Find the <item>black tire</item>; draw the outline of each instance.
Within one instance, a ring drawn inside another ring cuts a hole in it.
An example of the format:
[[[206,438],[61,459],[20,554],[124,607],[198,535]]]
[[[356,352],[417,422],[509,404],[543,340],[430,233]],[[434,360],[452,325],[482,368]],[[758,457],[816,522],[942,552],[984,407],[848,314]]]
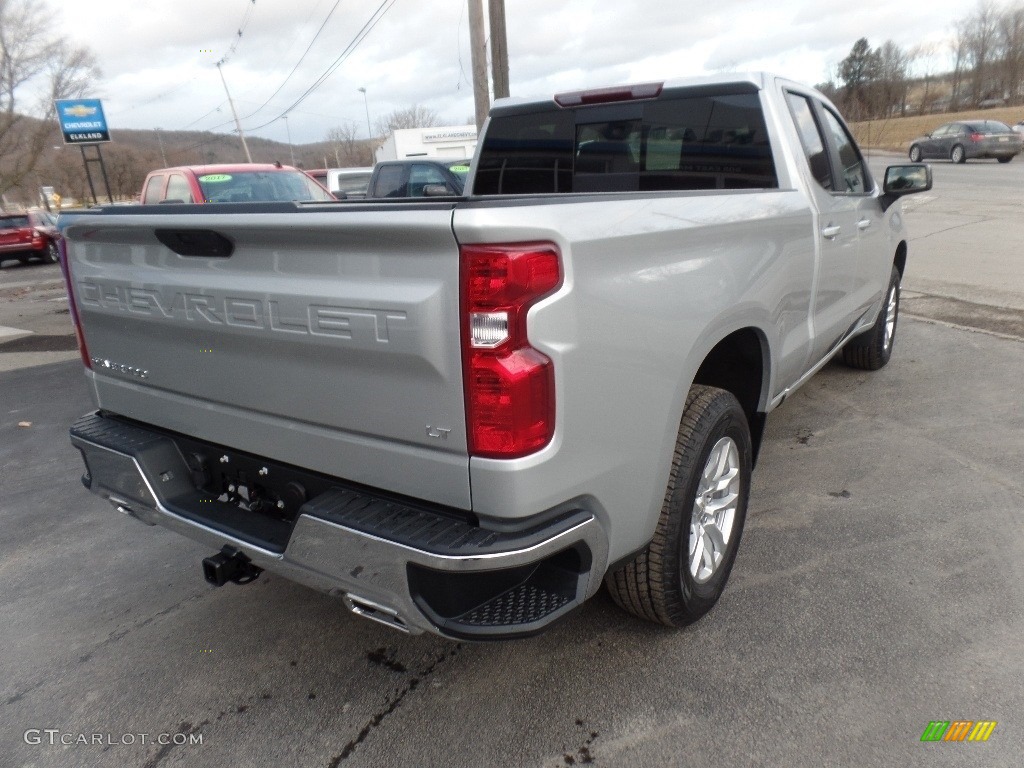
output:
[[[966,153],[963,146],[959,144],[953,146],[950,155],[951,161],[956,164],[964,164],[966,161]]]
[[[920,162],[922,158],[922,154],[921,150],[919,146],[915,144],[910,147],[909,154],[909,158],[912,162],[916,163]]]
[[[998,157],[997,159],[999,163],[1003,164],[1011,162],[1013,160],[1013,156],[1009,156],[1005,157]]]
[[[900,274],[897,268],[893,266],[885,300],[874,325],[868,330],[850,340],[842,349],[843,361],[850,367],[866,370],[877,370],[883,367],[889,362],[894,344],[899,311],[900,293]]]
[[[59,262],[59,252],[56,243],[52,241],[48,241],[47,247],[42,256],[42,259],[45,263],[54,264]]]
[[[620,607],[641,618],[675,627],[681,627],[696,621],[713,607],[723,591],[735,559],[745,519],[750,483],[752,456],[751,438],[746,416],[736,397],[724,390],[695,384],[689,392],[677,437],[665,499],[653,540],[634,560],[606,576],[606,584],[613,599]],[[690,545],[692,537],[697,541],[692,525],[698,510],[707,510],[704,506],[711,498],[710,491],[697,497],[703,474],[712,455],[720,445],[726,445],[726,437],[736,449],[735,456],[729,453],[727,476],[739,479],[735,490],[730,482],[728,498],[736,497],[731,523],[717,562],[709,573],[698,579],[692,572]]]

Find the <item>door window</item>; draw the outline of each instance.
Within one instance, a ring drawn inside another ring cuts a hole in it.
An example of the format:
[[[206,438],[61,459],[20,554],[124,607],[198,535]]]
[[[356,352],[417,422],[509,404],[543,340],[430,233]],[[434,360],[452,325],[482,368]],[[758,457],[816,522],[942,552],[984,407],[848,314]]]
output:
[[[174,174],[169,177],[166,195],[166,200],[179,200],[185,203],[192,203],[193,201],[190,187],[186,179],[182,176],[178,174]]]
[[[870,192],[872,184],[865,164],[855,143],[837,116],[829,108],[824,108],[823,112],[826,125],[839,156],[842,178],[837,191],[855,194],[864,194]]]
[[[408,192],[410,197],[423,197],[425,185],[442,185],[448,188],[447,180],[442,171],[435,166],[424,164],[414,164],[410,171]]]

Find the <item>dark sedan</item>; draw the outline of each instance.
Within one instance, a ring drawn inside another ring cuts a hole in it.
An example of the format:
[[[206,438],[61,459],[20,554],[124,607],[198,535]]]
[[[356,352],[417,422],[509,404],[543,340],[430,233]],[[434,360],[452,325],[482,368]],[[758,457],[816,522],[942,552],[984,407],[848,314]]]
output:
[[[943,125],[928,135],[914,140],[909,151],[909,157],[914,162],[932,158],[948,158],[955,163],[963,163],[968,159],[993,158],[1002,163],[1010,162],[1022,149],[1022,136],[1003,123],[995,120],[966,120]]]

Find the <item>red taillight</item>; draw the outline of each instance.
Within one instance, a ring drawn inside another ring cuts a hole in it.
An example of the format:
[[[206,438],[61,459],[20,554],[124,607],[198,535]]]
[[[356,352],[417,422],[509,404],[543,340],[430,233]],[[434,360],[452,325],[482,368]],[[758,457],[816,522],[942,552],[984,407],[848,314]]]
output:
[[[975,132],[970,135],[970,140],[973,142],[980,142],[985,138],[984,134],[979,133]]]
[[[561,278],[558,249],[550,242],[510,245],[469,245],[461,247],[463,359],[468,441],[471,455],[494,458],[516,458],[537,451],[549,442],[554,432],[555,408],[553,364],[548,357],[530,346],[527,335],[526,318],[529,308],[559,285]]]
[[[61,236],[57,240],[61,268],[66,287],[70,313],[72,319],[79,350],[83,362],[86,367],[92,369],[92,364],[87,349],[78,313],[71,280],[67,256],[66,240]]]

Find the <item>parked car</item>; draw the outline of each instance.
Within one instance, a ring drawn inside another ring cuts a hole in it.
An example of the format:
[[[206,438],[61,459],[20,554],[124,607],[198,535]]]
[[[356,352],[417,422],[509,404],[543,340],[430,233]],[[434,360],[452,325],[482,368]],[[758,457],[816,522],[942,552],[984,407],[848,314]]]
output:
[[[324,168],[318,169],[305,169],[303,172],[323,187],[327,188],[328,186],[327,181],[328,169]]]
[[[53,217],[44,210],[31,210],[23,213],[0,213],[0,265],[4,260],[17,259],[23,263],[32,258],[37,258],[46,263],[58,263],[59,257],[56,243],[57,231]]]
[[[327,173],[327,181],[325,185],[336,197],[343,199],[357,199],[366,197],[368,188],[373,172],[373,167],[351,167],[343,168],[329,169]]]
[[[948,158],[954,163],[963,163],[968,159],[996,159],[1001,163],[1007,163],[1022,151],[1022,136],[1000,121],[979,119],[955,122],[943,125],[928,135],[915,139],[909,148],[909,157],[914,162],[932,158]]]
[[[144,204],[181,203],[193,203],[317,201],[334,199],[326,189],[305,173],[292,167],[276,164],[230,164],[175,167],[156,170],[148,174],[144,183],[140,200]]]
[[[375,164],[366,194],[366,198],[399,198],[462,195],[470,166],[470,159],[444,159],[423,157],[381,162]]]

